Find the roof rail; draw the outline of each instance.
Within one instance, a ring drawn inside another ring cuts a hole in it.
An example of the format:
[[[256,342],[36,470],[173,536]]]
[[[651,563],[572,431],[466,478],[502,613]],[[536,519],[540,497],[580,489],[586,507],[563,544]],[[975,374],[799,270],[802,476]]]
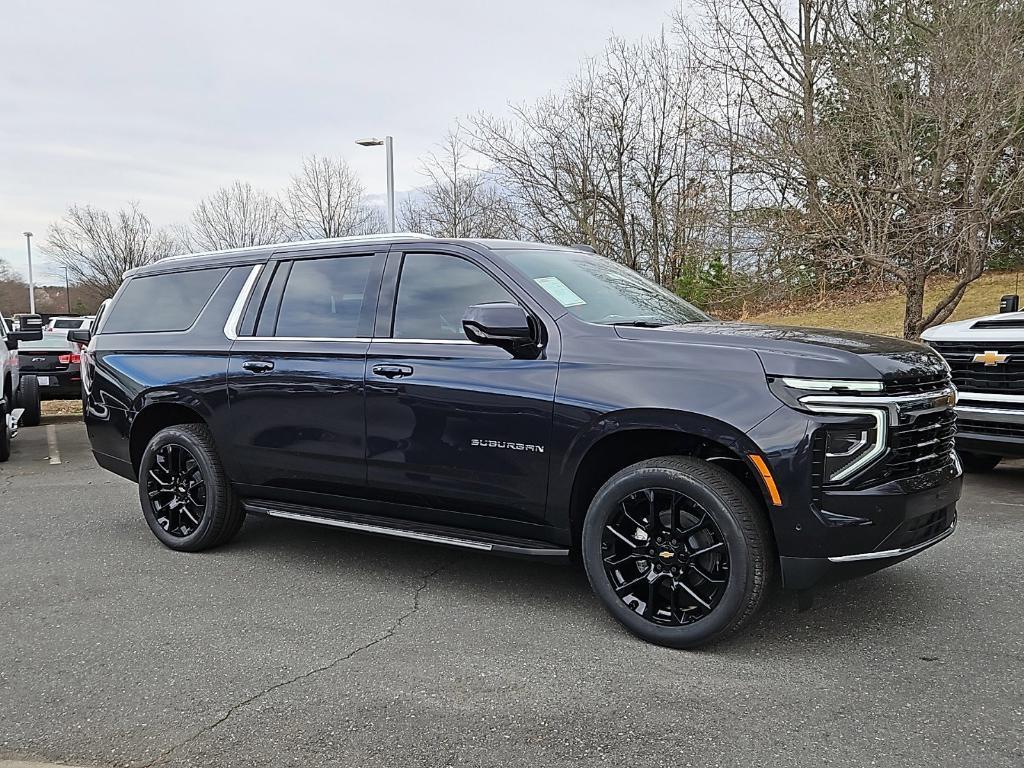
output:
[[[245,253],[260,249],[294,246],[311,246],[366,242],[377,242],[398,239],[434,239],[431,235],[413,232],[397,232],[393,233],[380,233],[308,240],[289,241],[216,250],[196,252],[165,257],[154,263],[160,263],[201,256],[228,255],[235,253]],[[123,272],[122,279],[127,278],[143,267],[137,267]]]
[[[216,250],[175,255],[159,260],[164,261],[200,256],[221,255],[251,251],[258,249],[291,246],[300,246],[327,245],[360,242],[374,242],[395,239],[432,239],[432,236],[423,233],[405,232],[397,232],[393,233],[382,233],[307,240],[289,241]]]

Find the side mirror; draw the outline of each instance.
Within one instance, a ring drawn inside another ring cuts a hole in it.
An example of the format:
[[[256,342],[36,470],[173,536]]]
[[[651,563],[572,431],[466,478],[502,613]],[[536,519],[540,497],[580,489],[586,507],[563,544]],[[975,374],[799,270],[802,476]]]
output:
[[[71,342],[78,343],[84,345],[88,344],[91,338],[91,329],[74,329],[67,332],[67,339]]]
[[[36,329],[32,330],[26,330],[12,331],[8,333],[6,342],[9,350],[16,350],[20,342],[40,341],[43,337],[43,333],[41,329]]]
[[[464,332],[469,339],[476,343],[496,346],[506,350],[515,357],[536,357],[539,350],[531,321],[525,310],[517,304],[506,302],[493,303],[472,305],[467,310],[462,321]]]

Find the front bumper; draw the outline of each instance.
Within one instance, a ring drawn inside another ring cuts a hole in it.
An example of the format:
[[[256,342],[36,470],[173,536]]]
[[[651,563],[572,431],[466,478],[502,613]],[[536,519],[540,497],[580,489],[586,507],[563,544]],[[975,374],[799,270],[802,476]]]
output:
[[[939,532],[919,543],[895,548],[822,558],[780,557],[783,585],[788,589],[805,590],[813,587],[870,574],[901,562],[937,544],[954,533],[956,526],[956,509],[954,505],[936,512],[941,523],[936,526]]]
[[[834,508],[838,501],[847,512],[860,511],[859,519],[865,522],[834,527],[832,551],[821,557],[780,556],[783,584],[786,588],[804,590],[823,582],[828,583],[871,573],[903,561],[942,541],[954,532],[957,519],[956,503],[961,495],[963,479],[958,467],[954,477],[949,477],[939,485],[915,492],[901,493],[905,487],[871,489],[858,492],[862,497],[858,501],[851,493],[847,498],[835,499],[835,494],[825,494],[825,502]],[[901,482],[888,486],[904,486]]]
[[[941,541],[953,532],[956,521],[956,505],[962,493],[963,471],[952,452],[952,442],[944,446],[950,457],[934,469],[910,476],[896,476],[886,480],[885,473],[868,468],[867,477],[880,476],[876,484],[855,480],[843,485],[821,485],[815,481],[813,435],[820,422],[790,409],[781,409],[751,432],[768,458],[783,499],[783,507],[768,508],[778,550],[784,587],[803,591],[821,583],[863,575],[898,563]],[[878,459],[882,468],[890,466],[888,454]]]

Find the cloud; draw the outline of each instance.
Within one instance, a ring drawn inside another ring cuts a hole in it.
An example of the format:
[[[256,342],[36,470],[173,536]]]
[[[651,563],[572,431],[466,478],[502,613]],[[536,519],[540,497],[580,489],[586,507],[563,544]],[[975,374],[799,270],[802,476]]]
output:
[[[423,183],[419,163],[456,119],[479,111],[502,112],[509,103],[533,99],[560,85],[586,56],[598,54],[612,32],[631,37],[657,33],[666,22],[675,0],[520,0],[514,3],[449,0],[359,3],[324,0],[234,0],[164,3],[7,0],[0,37],[0,255],[24,271],[23,230],[32,229],[41,244],[47,227],[72,203],[89,203],[113,209],[136,199],[158,226],[185,220],[197,200],[237,177],[274,192],[284,186],[305,153],[342,154],[357,171],[371,194],[384,193],[384,150],[355,147],[354,138],[390,132],[396,139],[396,187],[407,191]]]

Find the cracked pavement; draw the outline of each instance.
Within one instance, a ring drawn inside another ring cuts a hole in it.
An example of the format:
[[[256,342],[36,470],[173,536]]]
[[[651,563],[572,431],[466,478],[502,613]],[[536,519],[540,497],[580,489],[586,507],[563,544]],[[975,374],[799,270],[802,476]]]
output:
[[[142,520],[134,486],[95,467],[80,424],[57,425],[62,464],[50,466],[43,428],[24,429],[15,442],[13,460],[0,469],[0,758],[82,765],[156,766],[549,765],[756,765],[1019,766],[1024,760],[1024,639],[1020,567],[1024,541],[1024,462],[1010,463],[989,477],[970,477],[956,534],[949,541],[891,570],[822,591],[812,611],[798,615],[792,596],[778,596],[748,635],[695,654],[648,646],[624,633],[597,605],[580,570],[251,517],[233,544],[204,554],[180,554],[161,547]]]

